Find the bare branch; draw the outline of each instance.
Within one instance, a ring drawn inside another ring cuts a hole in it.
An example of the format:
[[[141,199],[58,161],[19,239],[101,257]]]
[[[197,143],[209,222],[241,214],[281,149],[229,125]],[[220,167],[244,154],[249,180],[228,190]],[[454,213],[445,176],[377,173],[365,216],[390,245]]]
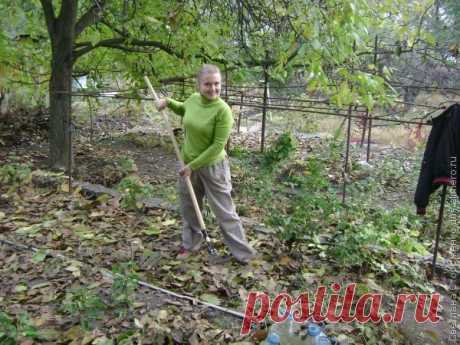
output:
[[[77,37],[88,27],[96,23],[101,20],[104,3],[102,2],[94,5],[83,14],[78,20],[76,24],[75,31],[75,37]]]

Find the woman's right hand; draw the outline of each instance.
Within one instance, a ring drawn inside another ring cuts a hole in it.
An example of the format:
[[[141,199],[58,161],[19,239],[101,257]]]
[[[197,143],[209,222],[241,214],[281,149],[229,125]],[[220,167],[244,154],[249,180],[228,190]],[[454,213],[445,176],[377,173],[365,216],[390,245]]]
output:
[[[167,100],[165,98],[161,98],[163,99],[160,99],[156,101],[155,100],[155,105],[158,111],[161,111],[166,108],[167,104]]]

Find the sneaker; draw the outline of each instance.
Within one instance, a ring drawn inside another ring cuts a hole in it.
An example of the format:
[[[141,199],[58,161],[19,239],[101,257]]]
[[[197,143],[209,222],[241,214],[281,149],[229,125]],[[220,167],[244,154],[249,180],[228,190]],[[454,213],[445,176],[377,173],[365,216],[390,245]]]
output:
[[[178,253],[176,257],[178,259],[184,259],[188,258],[191,254],[191,251],[188,250],[181,246]]]

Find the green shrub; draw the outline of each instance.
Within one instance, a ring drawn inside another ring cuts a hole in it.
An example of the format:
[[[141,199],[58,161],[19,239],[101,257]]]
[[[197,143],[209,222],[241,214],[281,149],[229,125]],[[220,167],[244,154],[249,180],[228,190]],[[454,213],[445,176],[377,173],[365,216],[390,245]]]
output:
[[[0,344],[5,345],[14,345],[19,344],[20,338],[26,338],[35,339],[39,338],[39,334],[37,329],[30,320],[29,316],[25,313],[20,314],[19,319],[14,319],[4,312],[0,312]]]
[[[138,170],[136,165],[133,159],[130,158],[125,156],[121,156],[123,157],[119,157],[116,161],[117,166],[121,169],[122,174],[125,176]]]
[[[106,306],[95,292],[83,287],[81,287],[66,294],[62,307],[63,311],[73,316],[77,316],[79,318],[81,327],[86,330],[92,330],[95,326],[95,321],[102,319]]]
[[[0,167],[0,184],[9,185],[9,192],[15,191],[19,189],[23,185],[29,183],[31,180],[31,170],[29,165],[25,164],[15,163],[11,163]]]
[[[369,269],[376,271],[381,271],[384,263],[388,261],[385,257],[389,250],[396,249],[408,254],[413,253],[426,254],[426,248],[418,239],[421,223],[409,210],[397,209],[390,211],[382,209],[372,209],[365,205],[356,205],[347,210],[347,216],[338,223],[336,227],[336,234],[334,242],[330,248],[329,253],[339,265],[347,267],[364,265]]]
[[[126,177],[117,185],[117,189],[122,193],[121,207],[122,207],[128,210],[137,210],[142,208],[142,203],[139,201],[143,198],[151,196],[153,192],[153,188],[151,185],[143,183],[138,176],[132,175]]]
[[[111,290],[111,294],[113,302],[113,305],[117,310],[120,317],[124,317],[128,308],[130,308],[133,304],[135,295],[135,291],[138,286],[139,275],[135,271],[136,267],[135,263],[131,262],[118,264],[113,266],[112,271],[114,276],[112,285]]]
[[[250,154],[249,150],[241,146],[233,146],[230,151],[229,154],[231,157],[240,158],[247,158]]]
[[[263,162],[265,166],[270,168],[282,161],[290,157],[296,149],[297,145],[297,141],[291,133],[286,132],[281,134],[265,153],[263,158]]]
[[[6,313],[2,312],[0,312],[0,344],[10,345],[14,345],[18,342],[16,342],[18,334],[17,328],[14,322],[14,320],[9,317]]]

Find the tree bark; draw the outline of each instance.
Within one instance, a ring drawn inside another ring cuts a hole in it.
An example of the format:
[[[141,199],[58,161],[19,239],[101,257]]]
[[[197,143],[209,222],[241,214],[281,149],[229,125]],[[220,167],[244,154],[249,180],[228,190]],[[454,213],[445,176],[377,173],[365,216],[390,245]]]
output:
[[[51,78],[49,86],[50,108],[49,131],[49,165],[54,168],[64,168],[69,166],[71,155],[70,156],[71,148],[70,136],[71,124],[71,90],[73,63],[73,47],[75,36],[76,17],[78,4],[78,0],[68,0],[62,1],[59,15],[55,17],[51,2],[48,0],[42,0],[44,10],[51,42],[52,53],[51,70]]]
[[[52,59],[52,71],[49,90],[50,104],[49,135],[49,163],[51,167],[58,168],[64,168],[68,166],[69,162],[70,143],[71,107],[71,99],[72,63],[68,59],[68,53],[58,48],[53,54]]]

